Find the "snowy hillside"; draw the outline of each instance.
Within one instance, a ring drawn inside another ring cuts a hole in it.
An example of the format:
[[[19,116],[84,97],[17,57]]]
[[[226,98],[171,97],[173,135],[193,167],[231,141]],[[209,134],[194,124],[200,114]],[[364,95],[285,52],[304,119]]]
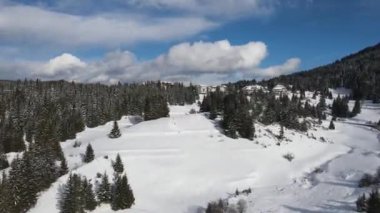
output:
[[[307,133],[285,130],[285,139],[278,145],[277,135],[280,128],[274,125],[265,127],[259,124],[255,125],[257,137],[252,141],[244,139],[232,139],[224,136],[213,121],[208,119],[202,114],[189,114],[189,110],[197,106],[171,106],[170,117],[139,123],[137,117],[124,117],[119,121],[122,137],[110,140],[107,136],[112,127],[112,123],[86,130],[78,135],[76,140],[81,142],[81,147],[73,148],[74,140],[69,140],[61,144],[72,172],[81,174],[95,182],[96,174],[106,171],[110,176],[113,172],[111,164],[117,153],[121,155],[136,201],[134,207],[123,212],[182,212],[191,213],[205,207],[209,201],[227,197],[237,189],[241,190],[252,188],[253,192],[245,198],[248,202],[248,212],[342,212],[355,211],[354,202],[363,189],[356,188],[357,183],[364,172],[372,173],[380,164],[380,132],[367,127],[335,122],[336,130],[327,130],[329,122],[327,121]],[[51,188],[41,194],[37,204],[30,212],[35,213],[51,213],[58,212],[56,199],[59,185],[65,183],[68,175],[64,175]],[[361,113],[351,121],[379,120],[380,106],[365,102]],[[82,164],[80,154],[84,153],[88,142],[94,147],[96,159],[88,164]],[[98,208],[93,212],[110,212],[110,206],[104,205]],[[282,156],[288,153],[294,154],[294,159],[290,162]]]

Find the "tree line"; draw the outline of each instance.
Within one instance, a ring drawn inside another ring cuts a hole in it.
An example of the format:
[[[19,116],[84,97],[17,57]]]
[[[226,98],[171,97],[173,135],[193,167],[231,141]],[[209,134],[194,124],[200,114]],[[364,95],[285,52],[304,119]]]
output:
[[[30,142],[39,140],[55,146],[57,142],[75,138],[77,132],[83,131],[85,126],[90,127],[94,127],[105,124],[107,122],[120,119],[124,115],[138,115],[142,116],[147,120],[168,116],[168,110],[167,103],[174,104],[193,104],[197,98],[196,86],[185,86],[179,83],[173,84],[157,82],[148,82],[144,84],[121,84],[108,86],[100,84],[82,84],[71,82],[59,81],[43,82],[38,80],[34,81],[24,80],[26,81],[0,81],[0,153],[17,152],[25,150],[25,141]],[[56,132],[49,138],[44,138],[46,132]]]

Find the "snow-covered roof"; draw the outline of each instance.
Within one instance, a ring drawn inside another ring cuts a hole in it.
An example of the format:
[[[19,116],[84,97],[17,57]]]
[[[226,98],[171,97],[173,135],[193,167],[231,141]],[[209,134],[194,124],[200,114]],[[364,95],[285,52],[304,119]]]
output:
[[[286,90],[286,87],[283,85],[279,84],[277,85],[272,89],[275,90]]]
[[[250,85],[246,86],[242,89],[248,90],[252,90],[263,89],[263,87],[259,85]]]

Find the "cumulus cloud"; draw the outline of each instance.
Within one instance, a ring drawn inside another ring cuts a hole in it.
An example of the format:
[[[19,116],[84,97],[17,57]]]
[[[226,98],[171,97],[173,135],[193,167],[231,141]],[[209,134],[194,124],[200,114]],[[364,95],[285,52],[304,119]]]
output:
[[[298,58],[290,58],[292,59],[288,59],[284,64],[270,67],[261,70],[262,74],[263,72],[263,77],[269,78],[274,77],[281,75],[286,75],[295,72],[299,67],[301,63],[301,60]]]
[[[45,64],[38,70],[33,72],[32,75],[39,76],[43,78],[60,78],[60,77],[64,78],[68,80],[74,80],[77,78],[81,71],[85,69],[87,65],[78,58],[70,54],[66,53],[63,54],[50,60]]]
[[[251,42],[241,45],[232,45],[226,40],[209,42],[181,43],[170,48],[167,53],[161,55],[154,59],[146,61],[138,61],[133,53],[126,51],[116,51],[106,54],[104,58],[98,61],[85,63],[78,58],[70,54],[66,53],[52,59],[45,63],[25,63],[19,64],[18,71],[22,68],[31,70],[32,75],[29,77],[40,78],[46,80],[56,80],[61,79],[88,82],[115,83],[119,81],[124,82],[137,82],[149,80],[157,80],[190,82],[206,84],[219,84],[224,82],[257,78],[262,79],[290,73],[297,71],[301,61],[297,58],[292,58],[288,60],[283,64],[265,68],[261,68],[259,64],[268,56],[266,45],[261,42]]]
[[[260,64],[267,54],[267,49],[265,44],[261,42],[250,42],[244,45],[236,46],[232,46],[226,39],[221,41],[213,42],[197,42],[192,44],[188,43],[183,43],[176,45],[170,49],[168,53],[159,57],[155,62],[167,66],[173,66],[180,70],[206,72],[227,72],[237,70],[243,70],[255,67]]]

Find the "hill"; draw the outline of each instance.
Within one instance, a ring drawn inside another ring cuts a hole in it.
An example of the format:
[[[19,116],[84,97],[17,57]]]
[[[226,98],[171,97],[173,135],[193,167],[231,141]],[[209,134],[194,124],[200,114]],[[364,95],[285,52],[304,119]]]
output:
[[[346,87],[353,90],[352,94],[354,99],[370,99],[376,102],[380,102],[380,43],[374,46],[368,47],[358,52],[345,57],[330,64],[318,67],[313,69],[275,78],[260,82],[271,88],[278,83],[293,85],[295,90],[301,89],[302,90],[307,90],[311,91],[316,90],[322,91],[328,88]]]

